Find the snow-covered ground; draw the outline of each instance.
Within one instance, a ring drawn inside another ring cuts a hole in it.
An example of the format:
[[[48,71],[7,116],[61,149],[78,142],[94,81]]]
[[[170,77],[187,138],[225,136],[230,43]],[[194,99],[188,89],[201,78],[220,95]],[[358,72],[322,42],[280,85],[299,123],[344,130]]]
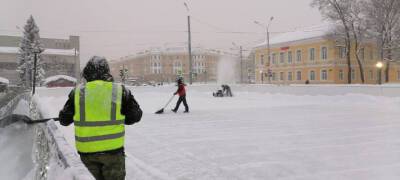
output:
[[[187,99],[192,112],[184,115],[182,106],[179,113],[175,114],[169,111],[175,101],[166,109],[166,113],[161,115],[153,114],[170,98],[176,87],[131,87],[132,92],[144,111],[142,122],[126,128],[127,179],[285,179],[365,179],[400,179],[400,97],[389,97],[354,94],[328,96],[324,95],[311,96],[307,95],[273,94],[266,93],[257,86],[242,88],[233,88],[234,98],[214,98],[211,94],[218,86],[190,86]],[[70,90],[69,88],[57,88],[53,89],[39,89],[40,108],[45,117],[55,117],[63,105]],[[73,126],[68,127],[60,127],[70,144],[74,146]],[[297,87],[291,87],[295,93]]]
[[[0,155],[1,164],[0,167],[0,179],[14,180],[29,179],[33,177],[34,170],[34,165],[32,161],[32,157],[33,139],[34,129],[25,124],[21,122],[18,122],[11,125],[6,128],[0,128],[0,148],[1,146]],[[15,110],[11,113],[16,114],[29,114],[29,103],[23,100],[17,104]]]

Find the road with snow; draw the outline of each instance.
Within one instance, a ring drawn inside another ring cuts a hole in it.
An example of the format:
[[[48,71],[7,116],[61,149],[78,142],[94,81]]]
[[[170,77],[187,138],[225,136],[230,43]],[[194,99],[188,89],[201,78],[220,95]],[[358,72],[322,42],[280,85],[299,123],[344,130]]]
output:
[[[235,98],[213,98],[212,93],[218,86],[190,86],[187,99],[192,112],[188,114],[182,113],[183,109],[176,114],[167,110],[165,114],[159,115],[154,114],[168,99],[176,87],[147,87],[131,88],[145,113],[141,122],[127,128],[126,141],[126,151],[127,179],[283,179],[316,179],[366,179],[400,179],[400,97],[383,97],[355,94],[331,96],[304,96],[262,93],[257,91],[233,91]],[[56,116],[66,100],[69,89],[39,89],[38,99],[44,115],[48,117]],[[61,128],[72,147],[74,142],[73,126]]]

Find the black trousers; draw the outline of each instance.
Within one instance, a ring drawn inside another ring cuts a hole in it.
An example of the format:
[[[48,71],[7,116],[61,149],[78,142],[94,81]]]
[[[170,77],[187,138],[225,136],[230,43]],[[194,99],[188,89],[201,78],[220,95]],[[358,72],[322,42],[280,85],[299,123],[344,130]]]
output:
[[[174,107],[174,111],[177,111],[178,110],[181,103],[182,101],[185,107],[185,111],[189,111],[189,108],[187,104],[186,98],[185,94],[184,96],[180,96],[178,100],[175,109]]]
[[[123,152],[119,152],[121,153],[113,154],[99,154],[81,155],[81,159],[84,164],[95,178],[97,180],[125,180],[126,173],[125,168],[125,156]]]

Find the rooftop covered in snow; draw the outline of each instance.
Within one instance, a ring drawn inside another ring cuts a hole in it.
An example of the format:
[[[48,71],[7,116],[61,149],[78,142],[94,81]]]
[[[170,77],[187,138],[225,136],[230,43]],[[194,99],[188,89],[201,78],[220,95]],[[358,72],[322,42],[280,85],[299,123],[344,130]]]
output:
[[[9,84],[9,80],[5,78],[1,77],[0,78],[0,83],[5,84]]]
[[[110,60],[113,62],[117,62],[127,60],[138,57],[148,55],[160,55],[165,54],[184,53],[188,53],[188,48],[184,46],[167,47],[163,47],[159,46],[161,47],[152,47],[146,50],[144,50],[135,54],[122,57],[118,59]],[[232,55],[227,52],[221,50],[215,49],[208,49],[200,47],[193,47],[191,51],[192,55],[205,54],[225,55],[229,56]]]
[[[75,53],[75,49],[45,49],[43,53],[42,51],[42,54],[49,55],[58,55],[71,56],[77,55],[79,54],[79,51],[76,51]],[[2,46],[1,48],[0,46],[0,53],[13,54],[18,54],[19,52],[19,47],[6,47]]]
[[[48,83],[62,79],[68,80],[69,81],[77,83],[75,82],[77,82],[76,78],[64,75],[54,75],[56,76],[52,76],[45,79],[44,84],[48,84]]]
[[[295,42],[300,41],[326,37],[328,35],[333,32],[335,25],[331,23],[323,23],[323,24],[297,29],[293,31],[287,32],[274,36],[270,38],[270,45],[279,45],[279,44]],[[255,48],[258,48],[267,46],[267,42],[264,41],[264,42],[255,46]]]

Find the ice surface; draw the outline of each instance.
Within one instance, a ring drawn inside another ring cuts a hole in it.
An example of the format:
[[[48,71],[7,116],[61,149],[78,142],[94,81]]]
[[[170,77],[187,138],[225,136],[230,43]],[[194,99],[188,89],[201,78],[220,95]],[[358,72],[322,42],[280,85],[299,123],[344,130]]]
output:
[[[400,179],[400,157],[400,97],[393,92],[400,92],[399,86],[390,86],[389,91],[378,86],[314,86],[304,87],[232,86],[234,98],[213,98],[212,94],[220,85],[205,86],[188,86],[188,102],[192,113],[184,114],[182,109],[176,114],[169,111],[175,103],[166,108],[166,113],[161,115],[154,114],[168,99],[176,87],[172,86],[158,87],[131,87],[132,92],[144,111],[142,122],[126,128],[127,179],[275,179],[329,179],[367,180],[386,179]],[[49,117],[56,116],[62,107],[71,88],[60,88],[52,89],[38,88],[42,108]],[[71,146],[74,147],[73,125],[69,127],[60,127]],[[282,91],[279,95],[269,93]]]

